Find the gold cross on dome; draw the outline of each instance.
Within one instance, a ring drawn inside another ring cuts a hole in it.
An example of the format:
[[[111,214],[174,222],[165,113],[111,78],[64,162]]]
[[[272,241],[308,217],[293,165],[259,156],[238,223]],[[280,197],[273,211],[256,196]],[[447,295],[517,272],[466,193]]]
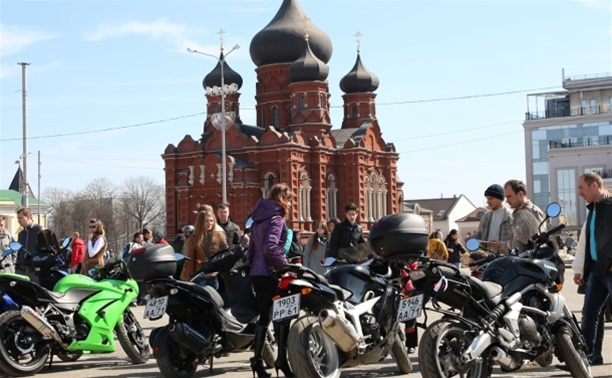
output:
[[[306,16],[304,16],[302,20],[303,20],[304,24],[304,36],[307,41],[309,39],[307,23],[311,20]]]
[[[357,43],[357,52],[360,53],[360,38],[362,35],[358,30],[354,36],[356,37]]]

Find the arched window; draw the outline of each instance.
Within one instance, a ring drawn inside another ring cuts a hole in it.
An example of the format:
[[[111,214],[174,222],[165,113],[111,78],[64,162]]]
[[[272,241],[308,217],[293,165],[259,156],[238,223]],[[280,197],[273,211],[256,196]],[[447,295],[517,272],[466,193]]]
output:
[[[327,215],[328,219],[331,219],[337,217],[337,192],[336,183],[335,179],[333,175],[329,175],[327,178],[326,199],[327,211]]]
[[[266,127],[265,116],[265,109],[261,109],[260,113],[261,123],[261,127],[264,128]]]
[[[219,108],[218,104],[215,104],[213,107],[213,112],[211,113],[215,114],[219,112]]]
[[[261,189],[263,198],[267,198],[269,192],[274,184],[275,179],[275,175],[272,173],[268,173],[264,176],[264,180],[263,185]]]
[[[288,124],[291,124],[292,123],[291,108],[292,108],[290,104],[288,107],[287,105],[287,114]]]
[[[324,94],[320,94],[320,107],[323,108],[325,107],[325,96]]]
[[[303,109],[305,105],[304,102],[304,98],[303,96],[299,96],[298,101],[298,108],[299,110]]]
[[[273,106],[272,109],[272,115],[273,125],[278,131],[279,127],[279,113],[278,108],[277,106]]]
[[[351,117],[356,117],[358,116],[358,112],[356,104],[355,106],[354,104],[351,108]]]
[[[366,176],[364,179],[365,197],[365,210],[364,219],[367,221],[372,221],[374,217],[374,199],[372,191],[372,187],[370,177]]]
[[[374,173],[371,177],[371,189],[370,194],[372,201],[372,220],[377,220],[380,216],[379,212],[380,210],[380,199],[379,195],[378,176]]]
[[[312,220],[310,212],[310,193],[311,189],[308,174],[304,173],[300,176],[299,199],[299,216],[301,221],[310,221]]]

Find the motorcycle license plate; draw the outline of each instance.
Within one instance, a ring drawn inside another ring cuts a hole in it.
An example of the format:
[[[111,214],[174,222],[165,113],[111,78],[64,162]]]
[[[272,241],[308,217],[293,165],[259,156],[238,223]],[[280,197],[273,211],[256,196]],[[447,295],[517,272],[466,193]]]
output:
[[[143,316],[145,319],[152,318],[156,318],[161,316],[165,314],[168,303],[168,296],[165,296],[157,298],[152,298],[147,301],[145,311]]]
[[[424,294],[419,294],[419,295],[408,297],[401,300],[399,304],[399,308],[398,313],[397,320],[401,322],[418,318],[422,314],[423,300]]]
[[[274,301],[273,304],[272,321],[278,321],[298,316],[300,309],[300,294],[296,294],[289,296],[280,298]]]

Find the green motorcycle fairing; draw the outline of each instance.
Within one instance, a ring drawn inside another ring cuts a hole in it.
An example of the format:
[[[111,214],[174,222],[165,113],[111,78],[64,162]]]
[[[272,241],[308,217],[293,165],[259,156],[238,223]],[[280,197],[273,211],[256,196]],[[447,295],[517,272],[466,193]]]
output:
[[[96,292],[81,303],[78,313],[90,326],[90,330],[85,340],[75,340],[67,346],[69,351],[115,352],[114,333],[115,325],[123,323],[123,314],[132,301],[137,297],[139,292],[137,282],[131,279],[125,280],[106,279],[97,281],[87,276],[78,274],[71,274],[58,281],[54,288],[54,292],[65,293],[71,290],[90,290]]]
[[[2,272],[0,275],[1,276],[9,278],[13,278],[20,279],[26,281],[30,281],[30,280],[29,276],[15,273],[10,273]]]

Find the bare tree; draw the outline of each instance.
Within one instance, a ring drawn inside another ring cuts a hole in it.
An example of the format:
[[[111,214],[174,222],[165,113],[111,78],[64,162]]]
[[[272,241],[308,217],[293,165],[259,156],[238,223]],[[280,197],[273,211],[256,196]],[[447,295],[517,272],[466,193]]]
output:
[[[75,226],[73,215],[75,193],[68,189],[58,188],[47,188],[43,194],[45,201],[51,204],[52,208],[49,215],[49,228],[55,232],[58,237],[70,235],[74,231],[80,229]]]
[[[152,178],[142,176],[140,177],[128,177],[125,181],[122,188],[123,190],[121,197],[123,202],[122,208],[127,218],[132,220],[140,230],[146,225],[161,225],[165,224],[165,192],[163,186],[155,183]]]

